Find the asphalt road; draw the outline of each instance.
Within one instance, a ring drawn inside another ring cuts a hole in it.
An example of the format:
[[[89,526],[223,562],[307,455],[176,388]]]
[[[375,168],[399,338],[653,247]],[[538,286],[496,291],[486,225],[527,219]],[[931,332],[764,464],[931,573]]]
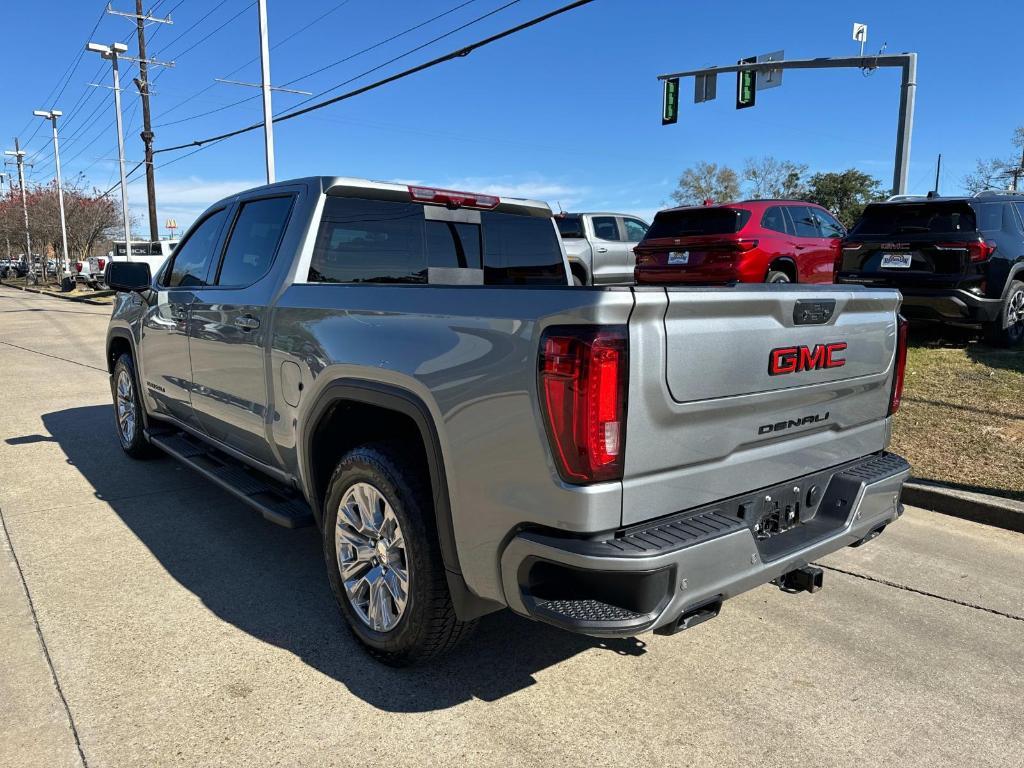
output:
[[[823,592],[790,596],[766,586],[727,603],[720,618],[677,636],[601,641],[563,633],[504,613],[485,618],[470,643],[434,667],[395,672],[366,659],[345,630],[331,600],[315,531],[277,529],[209,483],[166,459],[137,463],[122,457],[114,433],[102,344],[108,310],[0,289],[0,649],[0,766],[500,765],[929,766],[1023,766],[1024,751],[1024,536],[913,509],[873,544],[829,556]]]

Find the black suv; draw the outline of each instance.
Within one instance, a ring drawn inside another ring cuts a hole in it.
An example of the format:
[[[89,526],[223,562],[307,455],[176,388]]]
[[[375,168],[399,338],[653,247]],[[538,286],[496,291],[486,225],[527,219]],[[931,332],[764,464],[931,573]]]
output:
[[[902,198],[868,205],[843,242],[836,266],[836,282],[895,287],[903,293],[903,314],[911,319],[926,319],[983,326],[990,342],[1003,346],[1018,346],[1024,343],[1024,193],[983,192],[971,197]]]

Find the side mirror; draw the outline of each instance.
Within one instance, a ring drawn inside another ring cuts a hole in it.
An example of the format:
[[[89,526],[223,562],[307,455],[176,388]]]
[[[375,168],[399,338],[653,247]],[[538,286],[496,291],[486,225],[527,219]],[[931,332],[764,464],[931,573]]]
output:
[[[108,287],[116,291],[125,292],[141,292],[150,289],[152,279],[149,264],[144,262],[126,262],[112,261],[106,267],[104,281]]]

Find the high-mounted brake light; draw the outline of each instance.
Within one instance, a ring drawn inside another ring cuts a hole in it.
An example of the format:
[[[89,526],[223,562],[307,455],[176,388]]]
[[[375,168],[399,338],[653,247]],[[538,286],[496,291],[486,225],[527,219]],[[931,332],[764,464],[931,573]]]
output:
[[[498,206],[500,202],[500,198],[496,196],[475,193],[415,186],[407,186],[412,200],[419,202],[442,204],[452,208],[470,207],[475,208],[492,209]]]
[[[890,416],[897,412],[900,407],[905,378],[908,345],[909,323],[903,316],[897,315],[897,341],[894,364],[895,368],[888,412]]]
[[[549,439],[559,473],[566,482],[578,484],[621,479],[623,468],[628,367],[627,331],[625,326],[563,326],[548,329],[541,339],[539,369],[539,391]]]

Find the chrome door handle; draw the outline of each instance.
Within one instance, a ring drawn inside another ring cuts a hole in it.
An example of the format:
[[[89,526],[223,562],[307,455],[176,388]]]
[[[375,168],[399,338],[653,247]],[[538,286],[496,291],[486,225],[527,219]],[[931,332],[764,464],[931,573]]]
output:
[[[603,247],[600,247],[595,250],[599,253],[606,253],[608,249]]]
[[[250,315],[246,315],[244,316],[236,317],[233,323],[235,326],[244,330],[253,330],[260,327],[260,320]]]

